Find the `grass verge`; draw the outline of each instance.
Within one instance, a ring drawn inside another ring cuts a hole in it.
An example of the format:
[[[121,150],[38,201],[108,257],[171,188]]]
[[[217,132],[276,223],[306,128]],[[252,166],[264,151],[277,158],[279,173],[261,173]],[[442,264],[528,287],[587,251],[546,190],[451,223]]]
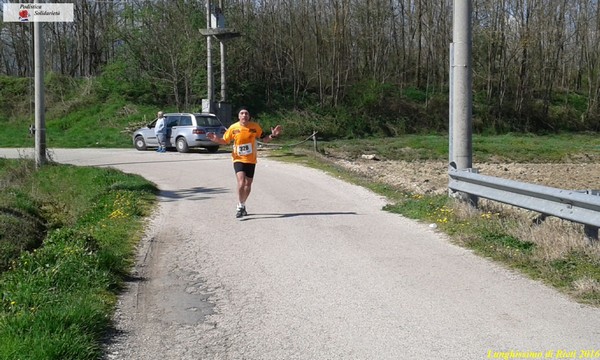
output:
[[[36,171],[33,161],[26,159],[12,160],[0,159],[0,210],[0,253],[4,263],[0,278],[0,359],[96,359],[102,356],[101,340],[110,324],[117,293],[132,265],[135,245],[141,236],[143,220],[150,213],[155,197],[156,188],[141,177],[122,173],[116,170],[51,164]],[[39,228],[37,245],[27,244],[8,230],[11,224],[25,227],[31,223]]]

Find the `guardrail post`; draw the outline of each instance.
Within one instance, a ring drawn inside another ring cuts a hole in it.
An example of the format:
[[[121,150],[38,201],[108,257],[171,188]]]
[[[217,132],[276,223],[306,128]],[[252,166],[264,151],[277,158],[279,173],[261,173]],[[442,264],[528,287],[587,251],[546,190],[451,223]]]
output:
[[[585,225],[584,226],[584,232],[587,237],[593,242],[594,242],[598,241],[599,237],[598,239],[599,228],[597,226]]]
[[[475,195],[469,193],[463,192],[454,192],[450,189],[448,190],[452,193],[449,195],[455,198],[464,203],[466,203],[474,208],[478,208],[478,201],[479,197]],[[478,169],[474,168],[467,168],[466,172],[478,174]],[[452,162],[448,165],[453,169],[457,170],[457,166],[455,162]]]
[[[593,242],[598,241],[599,237],[599,227],[597,226],[588,225],[584,225],[584,232],[587,238],[589,239]],[[589,189],[585,191],[586,194],[598,196],[600,195],[600,190],[597,190]]]

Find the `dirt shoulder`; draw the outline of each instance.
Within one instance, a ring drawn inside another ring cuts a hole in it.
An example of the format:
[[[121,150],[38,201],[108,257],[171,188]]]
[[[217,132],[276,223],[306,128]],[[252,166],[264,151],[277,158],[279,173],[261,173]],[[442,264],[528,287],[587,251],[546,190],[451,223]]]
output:
[[[341,156],[328,157],[333,162],[351,171],[384,183],[400,187],[416,194],[441,194],[446,192],[448,183],[447,162],[441,161],[399,161],[358,158],[352,159]],[[474,164],[481,174],[557,188],[579,190],[600,189],[600,163],[591,161],[587,162],[578,160],[573,162],[563,163],[484,163]]]

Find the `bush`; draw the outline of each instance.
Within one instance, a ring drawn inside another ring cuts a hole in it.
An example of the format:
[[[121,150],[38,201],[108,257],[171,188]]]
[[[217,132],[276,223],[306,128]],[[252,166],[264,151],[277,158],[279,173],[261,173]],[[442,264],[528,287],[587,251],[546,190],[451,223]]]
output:
[[[112,97],[121,98],[127,101],[136,102],[142,104],[153,104],[161,107],[168,103],[167,99],[171,95],[170,90],[153,82],[141,73],[137,67],[128,64],[126,60],[112,62],[104,68],[102,75],[98,77],[94,87],[99,100],[104,101]]]
[[[31,80],[27,78],[21,78],[4,76],[0,76],[0,111],[4,117],[9,118],[24,116],[29,113],[33,103],[33,90]]]
[[[0,272],[5,271],[9,268],[12,261],[18,258],[23,251],[30,251],[40,246],[46,234],[46,228],[41,218],[26,213],[22,211],[5,208],[0,208]]]

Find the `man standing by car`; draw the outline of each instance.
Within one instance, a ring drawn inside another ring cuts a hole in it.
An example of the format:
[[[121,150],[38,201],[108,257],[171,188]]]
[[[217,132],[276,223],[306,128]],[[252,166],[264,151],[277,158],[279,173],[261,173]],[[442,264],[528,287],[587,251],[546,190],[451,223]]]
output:
[[[157,114],[158,119],[157,120],[154,129],[157,139],[159,146],[156,152],[162,153],[166,152],[166,142],[167,128],[165,123],[165,119],[162,111],[159,111]]]
[[[216,134],[211,132],[207,133],[207,138],[212,141],[219,144],[226,145],[233,141],[234,142],[232,154],[233,163],[237,181],[238,197],[239,201],[236,211],[236,218],[240,218],[247,215],[245,203],[250,194],[257,160],[257,151],[256,140],[259,139],[263,142],[268,142],[280,135],[282,131],[281,124],[271,129],[271,134],[265,134],[259,124],[251,120],[250,114],[247,108],[243,107],[238,112],[238,117],[239,121],[230,126],[221,139]]]

